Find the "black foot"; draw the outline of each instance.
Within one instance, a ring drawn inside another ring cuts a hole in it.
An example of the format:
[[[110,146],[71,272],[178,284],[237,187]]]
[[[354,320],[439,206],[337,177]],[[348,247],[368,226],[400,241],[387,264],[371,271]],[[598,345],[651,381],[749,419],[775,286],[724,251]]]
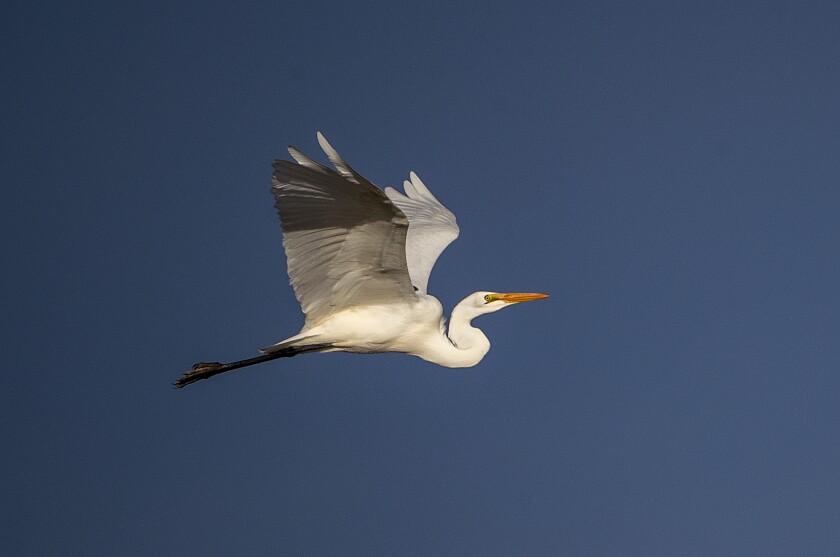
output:
[[[194,382],[208,378],[219,373],[224,366],[224,364],[217,362],[205,363],[207,362],[199,362],[194,365],[190,371],[184,373],[174,384],[174,388],[181,388]]]

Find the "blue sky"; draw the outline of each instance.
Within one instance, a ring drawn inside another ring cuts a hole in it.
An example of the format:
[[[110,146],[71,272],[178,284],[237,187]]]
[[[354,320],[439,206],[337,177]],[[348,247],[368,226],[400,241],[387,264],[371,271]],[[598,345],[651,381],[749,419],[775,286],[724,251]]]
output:
[[[836,3],[726,2],[584,2],[494,6],[483,3],[282,3],[129,5],[91,3],[7,5],[0,15],[4,266],[2,338],[0,545],[15,554],[347,555],[836,555],[840,550],[840,342],[838,241],[840,237],[840,10]],[[312,355],[268,363],[175,391],[169,384],[197,360],[237,360],[297,331],[303,319],[286,277],[280,231],[269,190],[270,164],[290,143],[319,159],[315,131],[321,130],[351,165],[379,186],[399,185],[412,169],[457,216],[462,233],[439,260],[429,286],[448,309],[473,290],[548,292],[553,297],[477,320],[494,346],[476,368],[450,371],[404,355]]]

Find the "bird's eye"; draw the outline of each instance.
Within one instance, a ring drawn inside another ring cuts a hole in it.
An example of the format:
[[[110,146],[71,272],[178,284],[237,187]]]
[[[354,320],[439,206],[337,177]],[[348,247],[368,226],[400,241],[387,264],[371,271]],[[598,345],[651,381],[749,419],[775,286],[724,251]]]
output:
[[[494,299],[492,295],[490,294],[484,296],[484,299],[486,303],[490,303]]]

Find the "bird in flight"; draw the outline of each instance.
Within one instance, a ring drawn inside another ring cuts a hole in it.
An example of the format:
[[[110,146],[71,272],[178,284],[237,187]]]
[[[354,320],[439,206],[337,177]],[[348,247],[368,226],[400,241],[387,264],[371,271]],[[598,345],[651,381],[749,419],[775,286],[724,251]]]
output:
[[[306,318],[301,332],[262,350],[260,356],[228,363],[197,363],[174,383],[176,389],[227,371],[279,358],[314,352],[344,351],[363,354],[389,352],[406,353],[449,368],[472,367],[481,361],[491,346],[483,332],[470,324],[473,319],[518,303],[548,297],[539,293],[504,293],[481,291],[471,294],[454,307],[447,328],[440,302],[426,292],[430,274],[439,255],[460,233],[454,214],[442,205],[413,171],[404,183],[405,195],[389,187],[382,191],[349,166],[318,131],[318,142],[336,169],[327,168],[290,146],[288,151],[295,162],[280,159],[273,163],[272,191],[281,222],[289,279]]]

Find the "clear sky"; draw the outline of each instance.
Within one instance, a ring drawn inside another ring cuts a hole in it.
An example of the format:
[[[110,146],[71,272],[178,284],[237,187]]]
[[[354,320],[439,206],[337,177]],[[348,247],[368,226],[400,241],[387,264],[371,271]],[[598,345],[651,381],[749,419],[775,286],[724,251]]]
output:
[[[840,3],[828,2],[359,3],[103,3],[8,3],[0,10],[3,230],[0,546],[9,555],[840,555],[840,219]],[[312,355],[271,362],[175,390],[170,383],[195,362],[244,358],[300,329],[302,315],[287,280],[279,226],[269,189],[272,162],[291,144],[319,159],[315,132],[320,129],[353,166],[379,186],[398,185],[413,169],[458,217],[462,235],[440,258],[429,287],[448,309],[474,290],[547,292],[553,297],[479,319],[494,346],[479,367],[452,371],[403,355]]]

